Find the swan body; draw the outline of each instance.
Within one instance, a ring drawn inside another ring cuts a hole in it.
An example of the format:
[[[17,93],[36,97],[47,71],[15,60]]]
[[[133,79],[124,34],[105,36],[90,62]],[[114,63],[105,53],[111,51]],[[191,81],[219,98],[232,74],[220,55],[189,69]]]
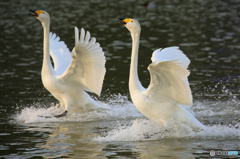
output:
[[[43,60],[42,69],[41,74],[42,82],[44,86],[55,98],[59,100],[61,106],[65,111],[61,114],[54,116],[59,117],[65,116],[70,109],[75,106],[79,106],[78,108],[84,111],[100,109],[103,107],[90,97],[85,91],[93,92],[100,95],[105,74],[106,71],[105,66],[105,57],[101,47],[98,42],[97,44],[95,38],[90,38],[90,33],[85,31],[84,29],[81,29],[81,33],[79,38],[79,31],[77,27],[75,27],[75,46],[71,53],[67,47],[64,42],[60,41],[60,38],[53,34],[49,32],[50,24],[50,18],[49,14],[45,11],[39,10],[30,10],[32,11],[31,15],[35,16],[42,24],[44,32],[44,37]],[[50,56],[53,58],[54,68],[51,62]]]
[[[153,121],[167,125],[172,121],[179,122],[189,126],[194,129],[204,129],[205,126],[194,117],[186,108],[192,105],[192,96],[188,81],[188,77],[190,73],[187,68],[190,63],[190,61],[184,53],[180,51],[178,47],[170,47],[163,49],[158,49],[154,51],[151,59],[152,63],[148,67],[151,79],[150,78],[150,83],[147,89],[142,86],[139,80],[138,75],[138,53],[139,43],[141,28],[139,23],[137,20],[128,18],[119,18],[120,22],[124,24],[131,34],[132,40],[132,51],[130,68],[129,87],[130,95],[133,103],[142,114]]]

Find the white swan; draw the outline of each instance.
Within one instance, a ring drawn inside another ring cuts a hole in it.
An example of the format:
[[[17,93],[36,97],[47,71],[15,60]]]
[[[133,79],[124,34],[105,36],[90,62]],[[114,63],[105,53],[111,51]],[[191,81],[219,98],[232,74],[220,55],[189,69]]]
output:
[[[137,20],[128,18],[118,18],[120,22],[124,24],[131,34],[132,40],[132,50],[129,83],[129,87],[131,98],[134,104],[141,113],[150,119],[157,122],[162,123],[166,125],[171,121],[177,121],[185,124],[195,129],[203,129],[205,126],[196,119],[184,106],[192,106],[192,96],[187,77],[190,74],[187,68],[190,62],[190,61],[182,51],[180,51],[178,47],[170,47],[163,49],[158,49],[154,51],[151,59],[153,63],[149,65],[148,70],[149,70],[151,79],[149,87],[146,90],[141,84],[138,77],[138,54],[140,34],[141,28],[139,23]]]
[[[100,96],[103,81],[106,70],[105,67],[105,57],[101,47],[98,42],[97,44],[95,38],[90,38],[90,32],[85,33],[84,29],[81,29],[81,34],[79,40],[79,31],[77,27],[75,27],[75,46],[71,53],[66,46],[55,34],[49,33],[50,25],[50,18],[49,14],[45,11],[41,10],[29,10],[33,13],[29,13],[36,17],[42,24],[44,32],[43,62],[42,67],[41,76],[44,87],[57,99],[59,100],[60,104],[64,110],[64,112],[58,115],[53,116],[56,117],[60,117],[65,116],[70,109],[74,106],[79,106],[83,110],[94,110],[103,107],[92,99],[85,91],[93,92]],[[50,56],[52,57],[54,63],[54,67],[52,66]]]

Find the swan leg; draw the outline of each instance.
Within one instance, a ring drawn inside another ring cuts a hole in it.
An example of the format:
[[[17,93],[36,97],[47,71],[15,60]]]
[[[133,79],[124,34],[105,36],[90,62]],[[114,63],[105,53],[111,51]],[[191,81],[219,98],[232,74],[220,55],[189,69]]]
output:
[[[68,111],[70,108],[70,104],[66,103],[63,101],[61,101],[60,104],[62,108],[65,108],[65,111],[63,113],[56,115],[53,116],[56,118],[58,118],[63,117],[67,115]]]
[[[61,101],[60,104],[61,107],[65,107],[65,105],[67,105],[65,111],[62,113],[57,115],[51,116],[46,116],[38,115],[38,117],[51,118],[55,118],[53,117],[58,118],[63,117],[67,115],[69,108],[70,110],[70,105],[68,105]]]

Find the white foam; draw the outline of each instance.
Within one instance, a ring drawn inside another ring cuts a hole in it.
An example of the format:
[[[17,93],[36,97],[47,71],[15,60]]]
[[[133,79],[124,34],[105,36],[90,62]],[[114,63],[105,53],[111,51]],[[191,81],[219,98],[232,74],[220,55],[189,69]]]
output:
[[[234,100],[231,100],[227,101],[195,101],[193,107],[190,109],[198,116],[209,116],[226,115],[230,116],[235,115],[233,116],[238,115],[240,114],[240,101]]]
[[[128,99],[126,96],[118,95],[114,95],[101,104],[109,109],[102,111],[81,112],[76,109],[70,112],[66,117],[58,118],[47,118],[39,117],[39,115],[48,116],[52,116],[64,112],[58,105],[50,104],[46,109],[46,105],[38,106],[42,104],[37,103],[25,108],[14,116],[15,121],[27,123],[35,123],[42,122],[46,123],[51,122],[78,122],[95,121],[99,122],[110,121],[114,122],[114,127],[108,127],[107,132],[103,132],[97,137],[92,140],[105,142],[112,141],[131,141],[154,140],[173,138],[182,138],[186,139],[197,138],[203,139],[226,138],[240,138],[240,122],[238,119],[240,112],[240,102],[235,100],[234,101],[220,102],[205,102],[196,101],[191,109],[195,116],[201,121],[205,122],[206,129],[198,132],[194,131],[190,128],[180,123],[171,123],[166,127],[160,124],[157,124],[145,118]]]
[[[197,132],[192,130],[191,128],[180,123],[172,123],[166,127],[160,124],[157,124],[147,119],[136,119],[132,121],[130,125],[120,125],[116,128],[106,133],[107,132],[100,134],[102,135],[93,139],[96,141],[106,142],[113,141],[135,141],[154,140],[174,138],[182,139],[180,138],[187,139],[198,138],[202,139],[227,138],[227,139],[234,138],[240,138],[240,128],[237,128],[230,126],[223,125],[206,126],[206,129]]]

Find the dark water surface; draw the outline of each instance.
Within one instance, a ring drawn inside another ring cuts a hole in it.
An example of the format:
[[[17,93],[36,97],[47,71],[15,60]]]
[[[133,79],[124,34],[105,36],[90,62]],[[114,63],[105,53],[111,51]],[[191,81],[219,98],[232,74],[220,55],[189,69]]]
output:
[[[209,158],[209,150],[237,150],[240,154],[240,102],[239,98],[240,52],[240,0],[183,0],[155,1],[155,4],[148,8],[142,5],[147,1],[139,0],[122,1],[102,0],[91,0],[87,1],[75,0],[60,0],[56,1],[50,0],[33,1],[25,0],[0,0],[0,7],[0,84],[1,88],[0,95],[0,158],[30,158],[34,157],[55,158],[166,158]],[[83,114],[76,112],[63,119],[39,119],[36,114],[54,110],[58,102],[43,87],[40,74],[42,64],[43,32],[41,23],[33,17],[28,15],[30,9],[39,9],[46,10],[51,16],[51,31],[57,34],[67,45],[70,50],[74,47],[74,26],[89,30],[92,36],[97,38],[103,49],[107,60],[106,67],[107,71],[101,97],[93,96],[105,104],[114,108],[112,112],[108,111],[103,113],[95,112]],[[142,116],[130,102],[128,87],[128,81],[131,47],[131,38],[128,30],[115,20],[119,17],[129,17],[138,19],[142,27],[139,57],[139,77],[143,85],[147,87],[149,83],[149,74],[147,70],[152,53],[155,49],[178,45],[191,60],[190,68],[191,74],[189,79],[195,103],[191,109],[197,118],[207,126],[207,130],[202,132],[193,132],[187,128],[182,130],[175,126],[169,131],[153,123]],[[237,156],[216,156],[220,158],[234,158]]]

